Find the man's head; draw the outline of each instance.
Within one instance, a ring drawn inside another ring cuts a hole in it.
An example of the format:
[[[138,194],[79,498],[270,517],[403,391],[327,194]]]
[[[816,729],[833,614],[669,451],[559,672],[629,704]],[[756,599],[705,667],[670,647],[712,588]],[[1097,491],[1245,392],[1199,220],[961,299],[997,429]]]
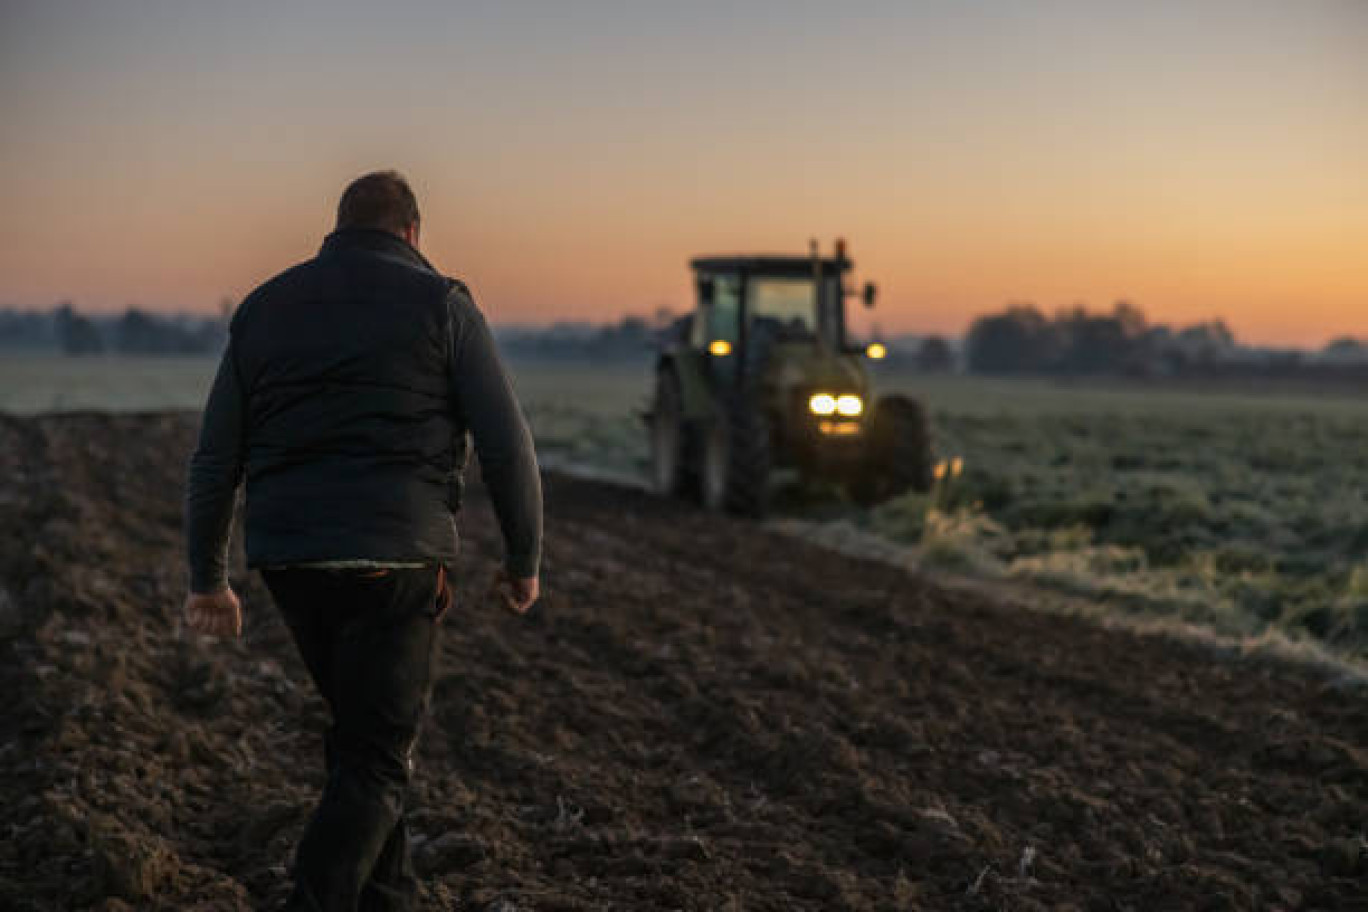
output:
[[[351,228],[362,228],[388,231],[401,237],[416,247],[418,242],[420,218],[415,196],[404,177],[394,170],[368,173],[354,180],[345,190],[338,204],[336,228],[340,230]]]

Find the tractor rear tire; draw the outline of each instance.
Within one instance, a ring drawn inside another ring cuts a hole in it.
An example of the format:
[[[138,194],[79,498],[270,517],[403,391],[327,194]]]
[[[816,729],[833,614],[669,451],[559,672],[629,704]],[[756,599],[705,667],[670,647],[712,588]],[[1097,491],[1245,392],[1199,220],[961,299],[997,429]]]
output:
[[[758,407],[750,396],[742,394],[735,397],[722,409],[708,430],[703,444],[702,495],[704,506],[714,511],[755,518],[763,517],[769,505],[769,480],[772,464],[770,421],[764,410]]]
[[[917,400],[902,395],[889,395],[880,400],[871,421],[866,455],[863,468],[850,487],[852,496],[861,503],[874,504],[895,498],[909,491],[926,492],[931,488],[933,464],[932,442],[928,417],[924,408]]]
[[[665,369],[657,374],[655,398],[651,420],[652,487],[662,496],[690,498],[696,497],[698,489],[698,474],[692,446],[694,436],[684,417],[683,400],[679,377],[671,370]]]

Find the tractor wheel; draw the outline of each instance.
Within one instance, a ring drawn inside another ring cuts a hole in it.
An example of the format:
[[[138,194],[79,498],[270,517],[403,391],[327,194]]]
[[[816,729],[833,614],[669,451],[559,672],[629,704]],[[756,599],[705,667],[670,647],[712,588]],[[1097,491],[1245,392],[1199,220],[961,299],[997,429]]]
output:
[[[771,462],[770,422],[764,411],[756,406],[750,396],[739,395],[712,421],[705,438],[703,451],[702,496],[704,506],[713,511],[724,511],[737,515],[753,517],[763,516],[768,506]]]
[[[683,399],[678,377],[673,371],[663,370],[658,373],[651,426],[652,483],[657,493],[669,497],[687,497],[694,494],[697,488],[696,468],[691,464],[690,431],[684,420]]]
[[[909,491],[925,492],[931,488],[933,458],[929,421],[924,408],[916,399],[898,395],[889,395],[880,400],[871,421],[866,454],[862,470],[852,481],[850,488],[852,496],[861,503],[872,504],[891,499]]]

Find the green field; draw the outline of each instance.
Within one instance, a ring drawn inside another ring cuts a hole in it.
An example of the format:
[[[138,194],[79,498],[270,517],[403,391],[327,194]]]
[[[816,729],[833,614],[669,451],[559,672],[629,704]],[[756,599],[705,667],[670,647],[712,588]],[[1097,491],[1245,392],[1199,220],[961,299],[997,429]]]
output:
[[[920,540],[930,557],[980,573],[1024,578],[1136,610],[1172,612],[1229,634],[1248,636],[1273,628],[1294,636],[1308,634],[1344,652],[1368,653],[1368,488],[1368,401],[1343,398],[1269,397],[1075,388],[1005,381],[952,380],[922,386],[935,411],[940,453],[964,459],[963,475],[940,489],[929,524],[926,499],[909,498],[874,511],[870,523],[887,536]]]
[[[871,511],[858,510],[829,491],[785,499],[790,511],[824,520],[838,520],[919,549],[922,563],[976,576],[1021,580],[1108,603],[1122,610],[1178,616],[1232,635],[1255,636],[1269,630],[1314,638],[1345,654],[1368,655],[1368,424],[1368,401],[1343,397],[1249,396],[950,377],[928,378],[894,374],[883,385],[923,396],[933,409],[939,457],[962,460],[962,475],[947,478],[931,496],[909,496]],[[546,459],[640,474],[646,461],[645,431],[636,413],[647,401],[649,370],[634,365],[585,366],[523,363],[514,365],[517,386]],[[156,359],[7,357],[0,361],[0,409],[23,412],[99,408],[133,409],[198,408],[214,365],[203,359]]]

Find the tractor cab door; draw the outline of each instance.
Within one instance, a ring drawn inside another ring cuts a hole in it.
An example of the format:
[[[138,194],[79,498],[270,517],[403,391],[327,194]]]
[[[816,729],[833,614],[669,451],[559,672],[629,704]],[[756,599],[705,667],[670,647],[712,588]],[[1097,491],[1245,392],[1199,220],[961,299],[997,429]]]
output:
[[[703,360],[704,374],[712,388],[729,385],[735,380],[737,362],[743,343],[742,318],[742,294],[743,282],[740,274],[700,274],[698,278],[699,307],[697,317],[694,322],[691,346]]]
[[[741,340],[741,278],[732,274],[710,275],[700,274],[698,278],[699,314],[693,325],[692,347],[717,355],[725,356],[736,350]]]

